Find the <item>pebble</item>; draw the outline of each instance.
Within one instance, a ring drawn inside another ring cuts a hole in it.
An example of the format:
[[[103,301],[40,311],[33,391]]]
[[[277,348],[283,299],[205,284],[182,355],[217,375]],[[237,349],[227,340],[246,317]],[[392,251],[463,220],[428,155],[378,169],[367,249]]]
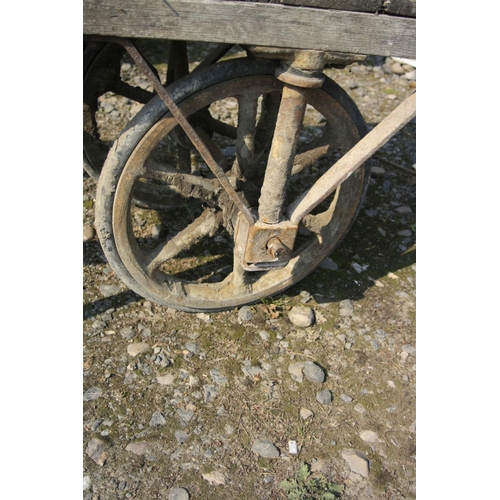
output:
[[[395,62],[390,65],[391,72],[392,71],[394,74],[401,75],[405,74],[405,71],[400,62]]]
[[[149,344],[143,342],[139,342],[137,343],[133,343],[127,346],[127,351],[129,355],[135,357],[150,350],[150,348]]]
[[[181,444],[185,442],[189,437],[189,435],[186,431],[180,430],[179,430],[174,433],[174,434],[175,439],[177,440],[179,444]]]
[[[97,464],[101,466],[104,464],[107,458],[107,453],[105,450],[105,443],[101,440],[97,438],[92,438],[89,442],[86,448],[86,454]]]
[[[214,382],[218,385],[223,386],[227,384],[228,380],[227,378],[222,375],[221,374],[218,369],[211,369],[210,372],[211,377]]]
[[[113,297],[111,296],[117,295],[122,292],[121,286],[117,284],[114,285],[101,285],[100,284],[99,289],[102,295],[106,298]]]
[[[363,414],[367,411],[366,410],[364,406],[360,404],[356,404],[354,407],[354,410],[359,413],[362,414]]]
[[[152,427],[157,427],[162,426],[166,424],[166,420],[164,416],[160,412],[156,411],[158,412],[154,412],[150,421],[149,424]]]
[[[395,211],[401,213],[412,213],[412,211],[411,207],[407,206],[400,206],[396,208]]]
[[[366,442],[373,443],[377,443],[378,441],[378,435],[374,431],[368,430],[364,430],[359,433],[359,434],[362,440]]]
[[[159,239],[160,236],[162,231],[162,225],[154,225],[151,231],[151,237],[154,239]]]
[[[175,374],[164,374],[166,375],[158,376],[157,378],[157,382],[162,385],[172,385],[175,379]]]
[[[238,316],[240,320],[244,322],[251,321],[253,318],[253,314],[249,306],[243,306],[238,312]]]
[[[316,364],[310,361],[305,361],[304,366],[303,373],[307,380],[311,382],[318,383],[323,383],[325,379],[325,374],[323,370]]]
[[[333,260],[329,258],[327,258],[323,260],[319,266],[320,268],[334,271],[338,270],[339,266]]]
[[[416,81],[416,70],[414,70],[412,71],[406,72],[404,75],[405,78],[410,81]]]
[[[205,403],[211,402],[216,399],[217,395],[218,396],[219,392],[216,386],[210,385],[206,385],[203,387],[203,391],[204,399]]]
[[[342,456],[348,464],[352,472],[359,474],[364,477],[368,479],[369,471],[369,459],[361,452],[357,450],[351,449],[342,451]]]
[[[375,166],[371,168],[371,174],[377,176],[383,176],[386,172],[384,168],[376,166]]]
[[[243,365],[242,370],[244,374],[252,379],[257,378],[263,375],[264,373],[264,369],[259,366],[244,366]]]
[[[262,330],[258,332],[261,339],[265,342],[269,341],[270,336],[269,333],[263,330]]]
[[[122,328],[119,333],[124,339],[129,340],[133,338],[136,334],[136,332],[130,327],[124,327],[126,328]]]
[[[93,240],[96,234],[96,232],[93,226],[89,225],[84,225],[83,228],[83,242],[87,242]]]
[[[189,500],[189,494],[187,490],[183,488],[176,487],[171,489],[169,493],[168,500]]]
[[[259,455],[264,458],[276,458],[280,455],[279,451],[271,441],[267,440],[260,440],[255,442],[251,449],[251,450]]]
[[[213,485],[225,485],[226,481],[225,477],[223,473],[219,471],[215,471],[210,473],[202,474],[203,479]]]
[[[310,308],[305,306],[295,306],[291,308],[288,314],[289,319],[293,325],[298,327],[305,328],[310,327],[314,323],[315,317],[314,311]]]
[[[300,417],[304,420],[306,420],[314,416],[314,413],[310,410],[305,408],[301,408],[300,413]]]
[[[92,401],[97,399],[102,395],[102,391],[100,388],[96,387],[90,387],[83,395],[83,401]]]
[[[298,381],[296,382],[302,383],[304,375],[303,372],[305,366],[305,362],[295,362],[289,366],[288,370],[293,380]]]
[[[350,396],[346,394],[342,394],[341,393],[340,398],[344,403],[351,403],[353,400],[354,399]]]
[[[191,353],[195,355],[200,353],[201,349],[199,344],[190,342],[188,342],[185,344],[185,348]]]
[[[333,399],[333,397],[332,393],[328,390],[324,390],[319,392],[316,396],[316,400],[321,404],[327,405],[332,403]]]
[[[397,232],[399,233],[397,233],[399,236],[408,237],[412,235],[412,231],[407,229],[403,230]]]
[[[352,317],[354,312],[354,309],[352,303],[349,299],[346,299],[341,301],[339,305],[340,307],[340,315],[343,317]]]
[[[176,412],[179,417],[183,423],[188,424],[192,419],[194,415],[194,411],[193,410],[189,410],[177,409]]]
[[[85,491],[91,487],[91,480],[90,476],[84,476],[83,479],[83,491]]]
[[[140,456],[144,455],[150,451],[148,443],[142,442],[133,442],[128,445],[125,449],[128,451]]]
[[[368,269],[369,265],[368,264],[362,265],[356,262],[352,262],[351,265],[357,273],[360,273]]]
[[[210,315],[206,313],[197,313],[196,316],[199,319],[207,323],[212,323],[213,321]],[[174,315],[176,311],[174,310]]]
[[[416,350],[413,346],[409,344],[406,344],[401,347],[402,351],[407,353],[410,355],[414,355],[416,354]]]

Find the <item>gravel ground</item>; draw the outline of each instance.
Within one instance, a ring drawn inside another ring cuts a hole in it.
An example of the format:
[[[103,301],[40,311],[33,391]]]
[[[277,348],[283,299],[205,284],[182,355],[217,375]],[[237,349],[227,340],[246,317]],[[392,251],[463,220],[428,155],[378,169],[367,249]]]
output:
[[[415,121],[411,122],[376,154],[372,162],[373,172],[364,206],[345,240],[315,272],[285,293],[254,305],[218,313],[184,313],[148,302],[123,286],[107,263],[93,231],[95,184],[84,174],[83,189],[84,258],[83,391],[83,496],[85,500],[140,499],[287,499],[280,482],[292,479],[302,461],[309,465],[314,475],[344,486],[344,499],[415,499],[416,340]],[[326,70],[354,99],[370,127],[378,122],[417,87],[415,69],[389,59],[375,58],[343,70]],[[99,118],[105,140],[113,140],[140,106],[110,95],[103,97]],[[121,70],[139,79],[127,60]]]

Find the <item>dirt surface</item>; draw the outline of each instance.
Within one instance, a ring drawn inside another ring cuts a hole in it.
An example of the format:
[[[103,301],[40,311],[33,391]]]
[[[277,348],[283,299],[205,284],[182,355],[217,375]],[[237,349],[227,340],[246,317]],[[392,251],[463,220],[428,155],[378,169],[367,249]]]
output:
[[[185,488],[191,499],[287,499],[281,481],[292,479],[301,462],[308,463],[315,475],[344,486],[344,499],[415,499],[415,384],[416,353],[415,320],[416,267],[415,200],[415,121],[411,122],[372,159],[373,174],[364,205],[349,233],[324,266],[284,293],[248,307],[217,313],[184,313],[148,302],[124,286],[106,262],[96,236],[84,242],[83,405],[83,453],[84,499],[168,499],[172,487]],[[415,89],[415,82],[388,70],[392,61],[375,59],[340,70],[326,72],[353,97],[370,127],[377,123]],[[109,95],[101,100],[114,105],[99,114],[104,138],[112,141],[140,106]],[[84,174],[83,225],[93,225],[96,185]],[[315,311],[315,323],[306,329],[294,326],[287,315],[293,306],[302,305]],[[344,456],[347,450],[356,450],[370,466],[367,477],[353,470]],[[312,361],[325,376],[323,383],[301,378],[301,362]],[[270,440],[279,451],[279,457],[264,458],[251,449],[260,440]],[[330,404],[318,403],[318,392],[330,390],[334,398]],[[191,47],[191,61],[204,51],[198,46]],[[298,453],[289,453],[289,441],[296,441]],[[167,68],[159,61],[154,61],[161,75]],[[161,47],[145,44],[153,52]],[[134,348],[145,350],[135,355]]]

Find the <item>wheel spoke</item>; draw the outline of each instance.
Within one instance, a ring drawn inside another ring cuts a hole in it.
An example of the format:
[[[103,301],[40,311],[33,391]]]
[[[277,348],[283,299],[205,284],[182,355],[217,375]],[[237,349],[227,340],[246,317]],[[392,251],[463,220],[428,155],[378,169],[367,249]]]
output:
[[[214,118],[212,120],[214,132],[221,136],[236,140],[238,135],[237,128],[233,126]]]
[[[291,175],[296,175],[314,163],[338,148],[336,137],[334,135],[330,125],[327,122],[323,127],[321,136],[315,139],[308,144],[308,150],[296,155],[293,166]]]
[[[146,178],[164,182],[173,187],[186,198],[191,197],[207,200],[212,198],[220,191],[221,187],[217,181],[190,174],[184,173],[170,166],[162,164],[150,157],[146,163]]]
[[[114,93],[140,103],[145,104],[154,97],[154,93],[141,88],[133,86],[120,80],[115,83],[115,84],[111,90]]]
[[[329,144],[323,144],[325,145],[318,146],[305,152],[296,155],[294,161],[291,173],[292,176],[298,174],[308,167],[312,165],[316,161],[320,159],[330,152],[332,148]]]
[[[238,177],[243,177],[248,180],[253,178],[255,174],[254,148],[256,131],[256,120],[259,95],[252,95],[246,94],[238,97],[238,120],[237,131],[236,154],[236,164],[232,166]]]
[[[147,274],[151,275],[155,271],[166,261],[173,258],[183,251],[190,248],[204,237],[208,236],[212,237],[220,226],[221,220],[221,216],[220,212],[215,213],[207,208],[203,213],[184,229],[170,239],[166,241],[164,245],[148,252],[143,252],[143,264]]]
[[[262,98],[261,109],[261,114],[256,128],[255,147],[255,163],[257,164],[262,156],[266,153],[270,146],[274,132],[274,128],[279,110],[281,96],[279,93],[273,92],[274,93],[264,94]]]

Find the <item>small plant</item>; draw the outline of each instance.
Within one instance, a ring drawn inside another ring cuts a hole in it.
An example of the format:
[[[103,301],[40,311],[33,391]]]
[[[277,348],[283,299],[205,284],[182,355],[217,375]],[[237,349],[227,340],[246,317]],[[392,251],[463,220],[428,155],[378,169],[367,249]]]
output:
[[[328,482],[324,477],[310,477],[310,469],[307,464],[301,463],[295,475],[295,478],[289,481],[282,481],[279,486],[284,489],[288,496],[288,500],[332,500],[341,496],[345,486]]]

